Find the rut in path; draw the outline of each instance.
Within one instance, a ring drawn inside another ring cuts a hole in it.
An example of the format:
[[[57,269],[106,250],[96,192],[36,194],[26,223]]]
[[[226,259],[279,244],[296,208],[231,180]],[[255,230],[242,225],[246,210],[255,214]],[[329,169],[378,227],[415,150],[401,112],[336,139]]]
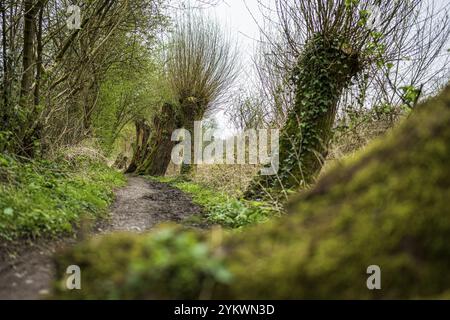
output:
[[[129,176],[127,186],[116,191],[116,199],[111,209],[111,218],[98,223],[92,232],[92,235],[110,233],[120,231],[143,232],[150,229],[157,224],[166,221],[172,221],[179,222],[195,214],[201,214],[201,208],[192,203],[191,199],[181,191],[163,183],[148,181],[141,177]],[[77,240],[65,239],[43,244],[36,244],[32,247],[22,248],[19,252],[18,256],[11,261],[0,260],[0,299],[38,299],[48,292],[53,273],[51,258],[52,254],[60,247],[74,244]]]

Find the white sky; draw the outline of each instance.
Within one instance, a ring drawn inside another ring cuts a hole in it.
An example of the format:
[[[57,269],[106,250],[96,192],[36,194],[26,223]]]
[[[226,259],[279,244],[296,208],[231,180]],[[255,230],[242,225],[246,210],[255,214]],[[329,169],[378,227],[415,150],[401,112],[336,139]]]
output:
[[[205,9],[208,14],[217,19],[238,43],[238,50],[242,66],[236,85],[238,86],[246,84],[249,80],[248,74],[252,68],[252,57],[256,47],[257,41],[259,37],[259,30],[257,25],[252,17],[252,13],[259,21],[257,4],[257,0],[224,0],[216,6]],[[218,125],[220,134],[223,139],[234,134],[234,129],[232,125],[225,116],[223,111],[219,111],[214,117]]]

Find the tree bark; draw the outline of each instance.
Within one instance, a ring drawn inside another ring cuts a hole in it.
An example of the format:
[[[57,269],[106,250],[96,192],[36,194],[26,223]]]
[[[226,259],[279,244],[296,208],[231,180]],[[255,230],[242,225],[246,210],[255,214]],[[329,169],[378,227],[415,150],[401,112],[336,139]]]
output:
[[[20,90],[20,99],[19,103],[23,110],[22,111],[26,114],[25,121],[22,125],[21,138],[21,145],[19,150],[19,154],[31,158],[35,156],[36,142],[40,139],[41,133],[41,127],[36,121],[36,93],[39,93],[39,87],[37,91],[32,92],[32,84],[35,72],[34,65],[34,50],[36,30],[35,26],[36,14],[40,10],[44,3],[42,0],[40,0],[35,3],[31,0],[24,0],[24,22],[23,33],[22,74]]]
[[[337,38],[331,41],[318,36],[308,42],[303,53],[299,58],[297,67],[293,74],[292,79],[296,87],[295,100],[295,105],[288,115],[287,121],[280,134],[279,151],[279,169],[277,175],[263,176],[257,176],[250,185],[244,196],[250,199],[256,199],[266,196],[268,192],[274,195],[280,194],[280,190],[294,188],[311,184],[322,166],[328,152],[328,145],[332,135],[332,129],[337,109],[337,105],[344,89],[348,87],[352,78],[359,72],[358,56],[343,51]]]
[[[23,69],[22,74],[20,95],[21,99],[21,106],[27,106],[28,100],[31,90],[31,84],[33,76],[33,56],[34,36],[35,8],[32,0],[24,0],[24,16],[23,39],[23,46],[22,67]]]
[[[5,0],[0,1],[0,6],[2,21],[2,54],[3,76],[3,106],[1,114],[2,122],[0,128],[6,130],[9,124],[9,116],[10,86],[10,82],[9,61],[7,45],[7,32],[6,13]]]
[[[139,119],[135,121],[136,134],[136,138],[135,143],[133,147],[133,155],[130,163],[127,169],[126,169],[125,173],[134,173],[137,169],[139,165],[144,157],[145,151],[147,148],[151,130],[149,126],[144,119]]]
[[[42,53],[43,49],[42,38],[42,29],[43,11],[43,7],[42,5],[39,9],[39,13],[37,23],[37,31],[36,35],[37,49],[36,73],[36,80],[34,94],[34,105],[37,106],[40,104],[40,91],[42,72]]]
[[[190,164],[183,163],[181,166],[181,174],[185,175],[192,174],[196,167],[194,152],[195,154],[194,142],[195,138],[194,133],[194,125],[195,121],[200,121],[203,119],[206,107],[197,101],[196,97],[190,97],[180,100],[180,116],[183,128],[190,132],[191,138],[191,151]]]
[[[170,162],[172,149],[175,144],[171,139],[172,132],[176,129],[178,124],[176,112],[171,104],[165,103],[160,114],[154,117],[152,130],[150,135],[150,128],[148,125],[136,127],[136,132],[138,139],[136,142],[137,148],[136,148],[130,165],[126,171],[128,173],[135,172],[139,174],[158,176],[164,175]]]

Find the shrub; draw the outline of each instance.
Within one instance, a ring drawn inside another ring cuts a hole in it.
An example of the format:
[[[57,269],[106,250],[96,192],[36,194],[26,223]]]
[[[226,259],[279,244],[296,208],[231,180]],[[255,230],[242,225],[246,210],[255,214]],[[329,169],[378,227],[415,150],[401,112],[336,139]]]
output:
[[[137,236],[127,233],[110,234],[101,240],[97,239],[90,242],[88,246],[79,245],[72,249],[73,256],[66,256],[57,260],[57,275],[63,275],[68,265],[72,264],[72,259],[76,259],[81,269],[89,272],[83,272],[83,290],[66,290],[64,280],[54,283],[54,293],[59,298],[75,298],[94,299],[98,298],[119,299],[139,298],[144,299],[155,298],[152,287],[166,287],[161,297],[181,297],[193,299],[207,297],[216,283],[229,283],[231,275],[224,265],[220,251],[198,234],[172,226],[158,228],[150,234]],[[114,251],[114,259],[111,259],[110,251]]]

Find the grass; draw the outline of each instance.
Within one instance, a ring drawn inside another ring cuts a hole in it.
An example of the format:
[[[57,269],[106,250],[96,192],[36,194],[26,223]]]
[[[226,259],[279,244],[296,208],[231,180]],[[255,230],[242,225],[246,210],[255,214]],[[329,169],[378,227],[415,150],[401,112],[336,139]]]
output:
[[[167,183],[175,187],[188,194],[192,197],[193,202],[201,206],[206,212],[206,222],[210,224],[216,224],[231,228],[239,228],[248,225],[265,222],[271,217],[279,215],[279,212],[268,203],[261,201],[250,201],[231,196],[224,193],[215,191],[196,183],[184,180],[183,178],[165,177],[150,177],[158,181]]]
[[[52,237],[73,233],[74,227],[81,221],[82,217],[97,218],[107,213],[107,209],[113,198],[113,188],[124,184],[125,180],[122,174],[108,167],[103,163],[84,157],[78,157],[69,161],[62,159],[53,162],[45,160],[20,160],[5,154],[0,154],[0,241],[12,241],[25,238]]]

